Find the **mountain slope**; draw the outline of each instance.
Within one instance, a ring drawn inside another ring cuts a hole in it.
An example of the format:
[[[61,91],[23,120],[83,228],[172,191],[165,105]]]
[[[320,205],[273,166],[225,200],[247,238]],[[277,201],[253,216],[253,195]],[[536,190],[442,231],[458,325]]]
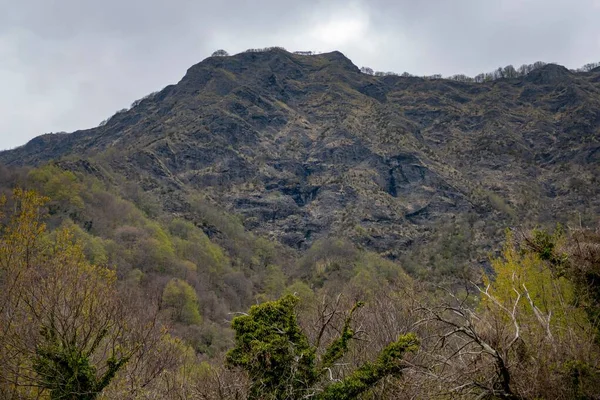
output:
[[[392,76],[378,77],[364,74],[339,52],[310,56],[298,55],[277,49],[225,57],[211,57],[190,68],[180,82],[144,99],[129,110],[117,113],[103,126],[70,134],[49,134],[37,138],[20,148],[0,153],[0,162],[11,165],[35,165],[65,157],[90,160],[141,184],[144,189],[158,194],[167,210],[186,216],[190,196],[199,193],[242,216],[246,227],[296,248],[305,248],[318,238],[330,235],[347,236],[356,243],[394,258],[414,243],[426,243],[434,227],[478,215],[480,222],[471,222],[475,242],[486,236],[487,228],[519,223],[523,219],[544,223],[598,215],[600,208],[598,177],[600,173],[600,71],[575,75],[559,65],[548,65],[521,78],[474,83]]]

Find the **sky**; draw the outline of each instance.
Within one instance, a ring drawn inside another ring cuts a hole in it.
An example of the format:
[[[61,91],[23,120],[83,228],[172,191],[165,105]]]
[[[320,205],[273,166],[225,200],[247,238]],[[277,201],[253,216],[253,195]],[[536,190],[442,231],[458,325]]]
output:
[[[418,75],[463,73],[471,76],[510,64],[516,66],[537,61],[555,62],[573,69],[600,60],[600,0],[357,0],[353,1],[279,0],[60,0],[0,0],[0,150],[16,147],[41,134],[90,128],[147,94],[179,81],[189,67],[207,57],[218,48],[233,54],[251,48],[282,46],[289,50],[341,51],[358,66],[367,66],[380,71],[407,72]]]

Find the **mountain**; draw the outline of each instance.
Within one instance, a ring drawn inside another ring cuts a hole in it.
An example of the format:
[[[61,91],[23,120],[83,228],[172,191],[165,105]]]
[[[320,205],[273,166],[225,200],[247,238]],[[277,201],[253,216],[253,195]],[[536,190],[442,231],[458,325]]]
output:
[[[533,224],[584,222],[600,213],[600,70],[577,74],[552,63],[518,78],[479,83],[394,76],[374,76],[363,73],[340,52],[306,56],[274,49],[222,57],[210,57],[188,69],[181,81],[135,103],[131,109],[120,111],[101,126],[68,134],[45,134],[19,148],[0,153],[0,161],[6,165],[35,166],[51,161],[68,170],[101,175],[108,170],[158,196],[165,210],[185,217],[189,212],[189,197],[198,193],[241,217],[246,228],[298,249],[307,249],[316,239],[339,235],[395,260],[408,249],[424,247],[441,236],[457,236],[449,227],[461,223],[468,224],[472,242],[486,252],[493,248],[487,239],[505,226],[519,225],[526,220]]]

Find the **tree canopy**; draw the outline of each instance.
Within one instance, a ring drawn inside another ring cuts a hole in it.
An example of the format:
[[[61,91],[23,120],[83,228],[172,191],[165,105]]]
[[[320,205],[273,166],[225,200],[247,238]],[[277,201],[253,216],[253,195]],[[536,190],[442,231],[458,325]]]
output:
[[[236,333],[235,346],[227,355],[227,361],[229,365],[243,368],[249,375],[251,383],[249,399],[294,399],[306,397],[313,397],[319,399],[351,399],[372,388],[383,378],[389,375],[400,375],[403,369],[402,358],[406,352],[416,351],[418,347],[418,340],[414,334],[403,335],[383,349],[375,362],[367,362],[346,377],[333,383],[324,377],[327,372],[331,373],[331,367],[347,353],[349,344],[355,333],[351,326],[353,313],[363,305],[358,302],[348,314],[340,335],[320,354],[318,344],[310,345],[307,337],[299,327],[295,313],[299,298],[292,295],[287,295],[278,300],[264,303],[252,307],[247,315],[236,317],[231,324]]]

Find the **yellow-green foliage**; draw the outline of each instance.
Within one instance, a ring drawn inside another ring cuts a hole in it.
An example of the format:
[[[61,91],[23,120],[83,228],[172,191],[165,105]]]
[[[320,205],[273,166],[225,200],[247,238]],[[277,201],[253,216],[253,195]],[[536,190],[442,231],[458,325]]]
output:
[[[196,325],[201,323],[201,318],[198,307],[198,298],[195,290],[186,282],[177,278],[173,278],[167,284],[163,292],[163,304],[172,310],[175,319],[180,322],[191,325]]]
[[[169,236],[157,222],[153,221],[147,220],[144,229],[150,234],[151,238],[150,242],[151,246],[147,249],[151,251],[153,260],[161,267],[167,264],[175,255],[174,247]]]
[[[382,284],[408,284],[410,279],[399,265],[374,253],[368,252],[363,252],[355,265],[354,272],[354,276],[351,282],[358,286],[370,291],[371,294],[376,293],[380,289]]]
[[[68,220],[62,225],[66,228],[72,231],[77,241],[81,244],[84,253],[88,261],[93,264],[100,265],[106,265],[108,262],[108,255],[105,246],[105,240],[99,237],[90,234],[74,223],[70,220]]]
[[[253,243],[255,256],[252,261],[254,265],[261,265],[265,263],[270,263],[273,261],[276,251],[276,247],[274,242],[261,237],[256,237]]]
[[[247,236],[242,223],[239,218],[233,215],[223,213],[201,196],[194,196],[189,198],[190,204],[201,220],[215,227],[232,239],[243,238]]]
[[[92,400],[107,386],[136,350],[120,340],[130,331],[126,326],[119,326],[120,305],[117,301],[116,276],[115,271],[88,263],[81,244],[77,242],[72,229],[64,227],[48,235],[43,220],[43,207],[49,200],[31,191],[15,189],[13,197],[15,203],[14,212],[8,224],[2,227],[0,239],[0,276],[7,279],[0,279],[0,324],[3,328],[0,334],[0,398],[9,387],[12,393],[21,393],[20,387],[33,388],[32,398],[66,399],[73,398]]]
[[[309,285],[299,280],[296,280],[284,290],[283,295],[293,295],[299,298],[299,303],[298,307],[301,309],[306,308],[315,303],[316,297],[314,292]]]
[[[51,198],[53,201],[66,203],[77,208],[82,208],[84,203],[81,197],[81,191],[82,187],[75,174],[69,171],[65,171],[54,165],[46,165],[46,166],[31,170],[29,174],[29,178],[36,186],[40,186],[40,191],[45,195]]]
[[[145,227],[150,233],[152,237],[156,239],[161,247],[165,253],[172,255],[174,254],[174,249],[169,236],[163,229],[158,222],[148,220]]]
[[[169,225],[169,230],[174,237],[173,240],[177,255],[178,256],[193,263],[202,270],[206,270],[212,273],[223,273],[229,264],[229,260],[221,248],[217,245],[211,242],[204,232],[192,223],[188,221],[180,219],[173,219]]]
[[[134,357],[126,367],[126,373],[117,375],[114,381],[100,396],[101,400],[125,399],[138,400],[154,398],[159,399],[179,399],[188,398],[198,384],[208,379],[213,372],[212,367],[205,362],[199,362],[194,349],[181,339],[166,333],[161,336],[151,354],[147,354],[145,359]],[[156,376],[157,371],[161,372]]]
[[[137,268],[130,271],[129,272],[126,277],[127,280],[136,284],[140,284],[141,281],[144,276],[144,273],[139,269]]]
[[[318,287],[327,285],[337,291],[342,290],[343,285],[347,283],[356,288],[363,298],[367,299],[381,289],[382,285],[392,284],[397,285],[403,285],[409,282],[410,278],[405,273],[401,266],[374,253],[358,249],[352,244],[340,239],[327,239],[316,241],[299,262],[299,271]]]
[[[494,209],[512,218],[516,218],[516,213],[514,209],[499,195],[491,191],[478,188],[474,190],[473,194],[477,197],[487,201]]]
[[[531,302],[545,316],[551,315],[550,326],[553,335],[562,335],[569,329],[586,326],[586,316],[585,311],[575,305],[575,293],[573,285],[569,280],[554,273],[550,268],[548,264],[543,261],[537,253],[522,251],[514,244],[510,232],[507,236],[507,240],[501,257],[491,260],[495,275],[492,279],[486,278],[484,283],[489,286],[489,293],[500,301],[506,307],[511,310],[518,298],[520,300],[516,306],[521,323],[529,329],[540,325],[536,319],[535,312]],[[484,297],[483,304],[489,306],[490,300]]]
[[[200,196],[194,196],[189,198],[190,205],[193,211],[195,220],[200,221],[205,225],[210,227],[220,233],[219,245],[225,249],[228,253],[232,263],[237,266],[256,267],[263,267],[272,262],[273,252],[275,246],[271,243],[263,239],[261,240],[251,233],[246,231],[240,218],[234,215],[225,213],[214,206],[208,201]]]
[[[273,265],[269,265],[266,269],[266,275],[264,281],[264,294],[265,300],[273,300],[277,298],[281,295],[285,288],[286,284],[286,278],[280,266]]]
[[[299,261],[299,269],[302,274],[314,280],[320,284],[327,278],[333,277],[333,274],[342,275],[346,278],[352,276],[352,267],[358,258],[359,254],[358,250],[350,243],[341,239],[331,238],[316,241]]]

